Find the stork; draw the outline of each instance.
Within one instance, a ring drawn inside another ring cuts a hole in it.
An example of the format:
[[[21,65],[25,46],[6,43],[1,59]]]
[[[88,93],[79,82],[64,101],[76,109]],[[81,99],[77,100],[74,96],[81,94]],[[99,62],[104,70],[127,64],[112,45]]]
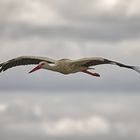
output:
[[[128,68],[136,71],[140,73],[140,68],[136,66],[131,66],[127,65],[114,61],[100,57],[88,57],[75,60],[65,59],[55,60],[47,57],[33,56],[21,56],[16,58],[15,58],[8,61],[4,62],[0,64],[0,72],[5,71],[10,68],[22,65],[29,65],[36,64],[38,65],[29,72],[30,73],[31,73],[40,69],[45,69],[57,72],[64,74],[69,74],[73,73],[82,72],[93,76],[100,77],[99,73],[94,72],[89,71],[92,69],[94,70],[93,66],[104,64],[110,64],[117,65],[121,67]]]

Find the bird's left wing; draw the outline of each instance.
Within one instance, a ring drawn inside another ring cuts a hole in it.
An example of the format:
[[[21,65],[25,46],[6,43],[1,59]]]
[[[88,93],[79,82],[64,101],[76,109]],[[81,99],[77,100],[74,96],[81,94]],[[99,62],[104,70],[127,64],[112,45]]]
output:
[[[54,64],[56,62],[54,61],[56,60],[45,57],[33,56],[32,56],[22,56],[15,58],[0,64],[0,72],[4,71],[8,69],[16,66],[25,65],[37,64],[41,62],[42,61],[46,61],[46,62]]]
[[[73,65],[77,66],[75,65],[87,67],[98,65],[105,64],[109,64],[118,65],[118,66],[132,69],[140,73],[140,68],[136,66],[131,66],[127,65],[114,61],[100,57],[86,57],[88,58],[84,58],[75,60],[72,61],[72,65]]]
[[[105,59],[101,57],[85,57],[87,58],[83,58],[75,60],[72,61],[72,64],[75,65],[83,66],[88,67],[98,65],[105,64],[114,63],[114,61],[111,61],[107,59]]]

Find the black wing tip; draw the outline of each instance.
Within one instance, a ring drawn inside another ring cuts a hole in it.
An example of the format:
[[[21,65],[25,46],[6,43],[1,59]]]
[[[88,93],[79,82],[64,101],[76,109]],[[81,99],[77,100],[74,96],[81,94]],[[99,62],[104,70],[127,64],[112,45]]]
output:
[[[132,66],[132,69],[139,73],[140,73],[140,67],[136,66]]]
[[[2,69],[0,69],[0,74],[2,71]]]
[[[3,66],[2,68],[3,64],[2,62],[0,65],[0,72],[4,71],[3,70]]]
[[[0,69],[0,73],[5,71],[5,70],[2,66]]]
[[[0,66],[0,73],[5,71],[9,68],[6,66],[6,63],[1,63]]]
[[[1,68],[0,71],[0,73],[4,70]]]

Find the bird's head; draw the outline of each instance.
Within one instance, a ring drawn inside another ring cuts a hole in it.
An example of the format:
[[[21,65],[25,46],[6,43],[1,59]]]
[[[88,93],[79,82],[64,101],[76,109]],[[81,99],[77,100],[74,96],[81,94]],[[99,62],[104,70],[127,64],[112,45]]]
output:
[[[39,63],[36,67],[32,69],[29,73],[31,73],[43,68],[48,65],[48,63],[43,61]]]

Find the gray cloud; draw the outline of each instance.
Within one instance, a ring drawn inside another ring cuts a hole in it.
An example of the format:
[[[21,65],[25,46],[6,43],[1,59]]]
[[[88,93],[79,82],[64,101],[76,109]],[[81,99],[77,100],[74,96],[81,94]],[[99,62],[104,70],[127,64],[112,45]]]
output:
[[[90,0],[86,1],[78,1],[74,2],[69,0],[65,1],[62,0],[58,2],[54,0],[52,1],[40,1],[36,0],[35,2],[29,1],[23,1],[17,2],[16,0],[12,1],[6,0],[5,2],[1,0],[1,20],[4,22],[1,22],[1,37],[6,36],[7,37],[16,38],[37,37],[57,38],[77,40],[78,39],[87,40],[110,41],[119,41],[131,39],[135,38],[139,38],[140,34],[139,33],[140,28],[139,3],[137,0],[133,1],[116,1],[110,2],[112,1],[105,2],[104,0],[96,1],[91,2]]]
[[[119,93],[114,95],[102,93],[79,93],[71,92],[71,94],[65,93],[56,93],[24,92],[25,93],[19,92],[1,92],[0,97],[1,97],[0,104],[0,118],[1,116],[0,124],[2,124],[0,128],[0,138],[3,138],[7,140],[10,138],[13,140],[16,136],[18,138],[20,137],[30,139],[43,139],[47,138],[51,140],[52,139],[81,139],[81,136],[88,139],[95,138],[99,140],[106,139],[111,139],[115,140],[117,138],[122,139],[130,139],[132,138],[136,140],[139,139],[139,129],[140,131],[139,122],[139,118],[140,114],[137,110],[137,106],[139,106],[139,94],[127,94]]]
[[[86,1],[82,0],[78,0],[75,2],[74,0],[70,1],[68,0],[66,1],[56,2],[53,1],[54,6],[61,15],[68,20],[72,20],[76,21],[81,20],[84,22],[91,21],[115,21],[119,22],[127,20],[132,21],[133,18],[138,18],[139,20],[139,9],[140,5],[139,1],[135,0],[136,1],[128,0],[130,1],[124,0],[123,2],[119,0],[108,1],[102,0],[98,0],[92,1],[88,0]]]
[[[78,28],[78,25],[74,26],[73,25],[67,26],[41,26],[43,27],[37,26],[32,26],[24,24],[13,24],[6,26],[8,25],[1,25],[1,32],[0,34],[1,38],[10,38],[15,40],[16,39],[21,39],[38,37],[41,38],[61,39],[74,40],[83,40],[88,41],[86,40],[92,41],[96,40],[106,42],[104,41],[110,42],[108,41],[112,42],[117,41],[117,42],[125,40],[134,39],[139,39],[140,35],[139,30],[140,32],[140,28],[139,23],[126,24],[125,22],[123,23],[124,22],[120,23],[110,23],[106,24],[100,23],[91,24],[87,26],[79,26]]]
[[[60,74],[48,71],[40,71],[29,75],[28,72],[35,66],[16,67],[0,74],[0,139],[9,140],[56,140],[105,140],[140,140],[140,129],[139,125],[140,119],[140,115],[138,108],[140,105],[140,99],[139,95],[140,87],[139,85],[140,81],[139,74],[133,71],[115,66],[105,65],[103,66],[97,66],[95,71],[101,74],[101,78],[94,78],[85,74],[79,73],[72,75],[65,76]],[[68,58],[73,59],[90,56],[99,56],[118,61],[126,64],[135,65],[139,65],[140,43],[140,2],[137,0],[84,0],[40,0],[0,0],[0,63],[21,55],[36,55],[45,56],[56,59],[63,58]]]

